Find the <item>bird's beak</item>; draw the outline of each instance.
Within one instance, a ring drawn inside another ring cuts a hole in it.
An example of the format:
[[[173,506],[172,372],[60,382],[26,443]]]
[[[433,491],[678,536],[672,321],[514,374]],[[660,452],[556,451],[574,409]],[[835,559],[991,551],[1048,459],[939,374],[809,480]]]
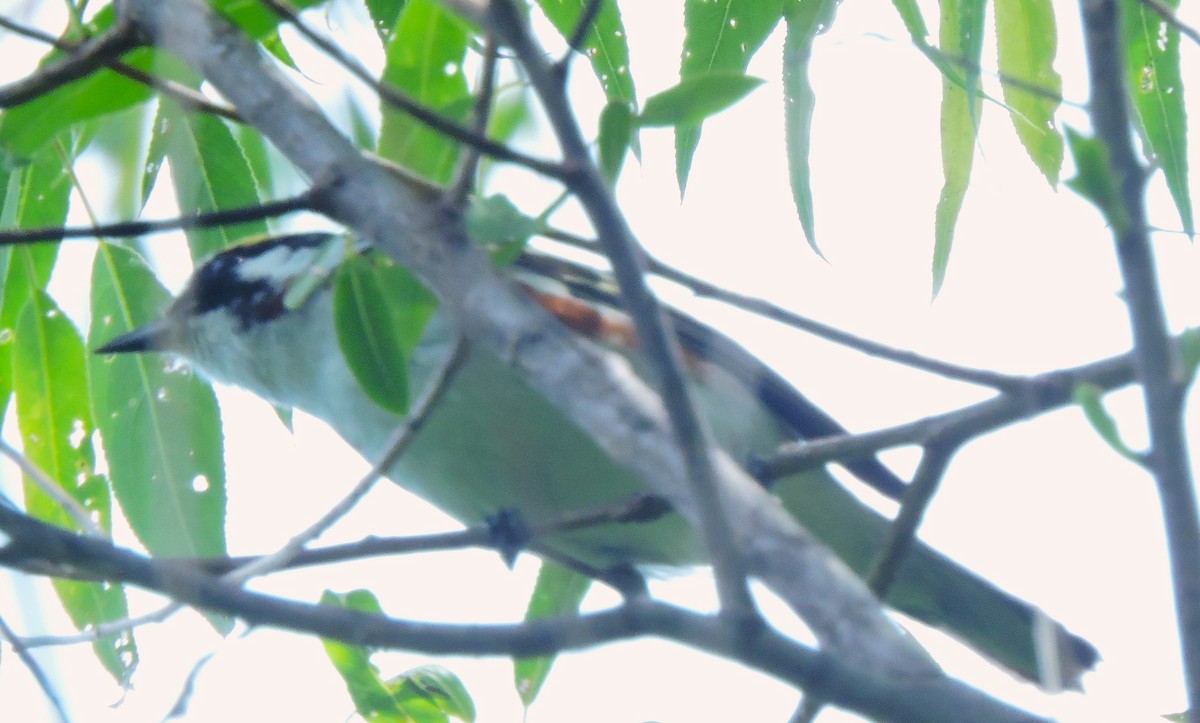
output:
[[[149,323],[115,338],[94,350],[98,354],[111,354],[158,351],[165,351],[169,349],[170,331],[170,325],[164,320],[160,319]]]

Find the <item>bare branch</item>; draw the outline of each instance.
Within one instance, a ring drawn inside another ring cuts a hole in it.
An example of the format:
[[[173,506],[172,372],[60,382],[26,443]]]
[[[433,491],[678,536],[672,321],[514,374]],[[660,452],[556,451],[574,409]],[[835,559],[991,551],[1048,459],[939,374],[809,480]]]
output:
[[[761,463],[757,471],[763,479],[775,479],[833,462],[841,462],[871,455],[885,449],[908,445],[926,445],[939,438],[973,438],[1002,427],[1073,403],[1072,392],[1077,385],[1088,384],[1110,391],[1134,382],[1133,354],[1125,354],[1077,367],[1047,373],[1030,378],[1023,393],[1002,395],[955,410],[872,432],[783,444],[775,455]]]
[[[936,359],[860,337],[791,311],[760,298],[739,293],[719,286],[669,265],[647,255],[647,267],[650,272],[685,287],[701,298],[709,298],[778,322],[869,355],[955,380],[993,388],[1002,391],[1019,391],[1027,386],[1029,380],[996,372],[971,368]],[[556,229],[547,229],[542,232],[547,238],[600,254],[597,242]]]
[[[10,108],[30,101],[90,74],[99,68],[105,67],[127,52],[139,46],[140,42],[132,26],[123,22],[115,25],[100,35],[80,45],[73,54],[41,68],[30,75],[6,86],[0,87],[0,108]]]
[[[0,438],[0,454],[12,460],[21,470],[41,491],[60,505],[84,533],[94,537],[102,538],[106,536],[92,518],[91,514],[57,482],[26,457]]]
[[[646,283],[642,252],[592,158],[566,96],[561,74],[548,64],[516,8],[505,0],[494,0],[491,5],[493,26],[521,61],[548,115],[568,167],[575,170],[565,181],[584,207],[613,268],[626,309],[635,323],[642,351],[657,376],[657,382],[684,459],[686,474],[693,486],[701,522],[700,529],[714,567],[722,609],[735,620],[753,621],[757,614],[746,583],[745,563],[730,542],[734,537],[712,465],[709,433],[694,407],[682,367],[678,341],[663,310]]]
[[[1032,721],[1041,720],[939,675],[884,679],[833,656],[817,653],[766,627],[757,630],[751,643],[731,637],[724,621],[646,599],[630,602],[617,609],[575,617],[549,618],[516,625],[457,625],[406,621],[326,606],[289,601],[246,590],[182,565],[165,564],[114,546],[107,542],[79,537],[0,506],[0,527],[12,540],[0,550],[0,565],[15,565],[33,555],[54,567],[84,567],[112,581],[124,581],[174,597],[181,602],[240,618],[251,625],[265,625],[306,632],[356,645],[442,654],[528,656],[573,650],[644,635],[655,635],[739,661],[829,701],[876,718],[889,720],[960,721],[963,710],[971,710],[973,721]]]
[[[212,101],[199,92],[174,81],[157,77],[121,61],[113,60],[106,64],[109,69],[125,77],[145,85],[171,98],[188,110],[220,116],[235,122],[241,122],[241,118],[234,109]],[[22,25],[0,15],[0,26],[20,35],[46,43],[63,52],[72,53],[78,49],[78,44],[66,41],[36,29]]]
[[[408,267],[439,296],[443,307],[469,340],[488,346],[617,461],[639,477],[699,528],[700,518],[679,450],[658,399],[622,364],[571,334],[499,275],[487,257],[467,237],[459,219],[406,181],[367,158],[330,124],[317,107],[248,41],[198,0],[129,0],[127,11],[143,32],[206,78],[310,178],[323,186],[318,206]],[[725,455],[714,457],[728,491],[727,512],[735,518],[735,546],[744,553],[752,571],[798,610],[831,650],[877,675],[938,676],[931,663],[894,626],[868,591],[833,555],[798,526],[756,482]]]
[[[428,416],[464,361],[468,346],[460,339],[447,359],[426,387],[406,418],[393,434],[385,453],[347,495],[305,530],[294,536],[276,552],[258,559],[223,576],[223,582],[241,583],[251,578],[283,567],[302,550],[304,546],[324,533],[329,527],[348,513],[386,473],[402,455],[426,421]]]
[[[1133,333],[1135,366],[1143,391],[1150,438],[1149,462],[1158,488],[1169,547],[1178,623],[1190,709],[1200,711],[1200,517],[1190,468],[1183,418],[1183,369],[1169,338],[1147,226],[1144,192],[1147,173],[1134,150],[1121,23],[1121,6],[1117,0],[1080,0],[1090,81],[1090,114],[1097,137],[1107,149],[1108,170],[1118,191],[1114,210],[1112,228]]]
[[[65,227],[61,226],[0,230],[0,246],[23,245],[46,242],[57,242],[65,239],[138,236],[169,231],[222,226],[275,217],[303,210],[310,210],[314,193],[310,190],[288,199],[232,209],[224,209],[168,219],[141,221],[131,221],[76,227]]]
[[[486,38],[483,53],[483,63],[479,73],[479,87],[477,91],[472,120],[472,131],[480,136],[486,136],[495,94],[495,80],[498,56],[498,48],[494,36],[489,33]],[[473,187],[481,156],[478,148],[466,144],[453,180],[447,190],[446,196],[451,208],[461,208],[466,206]]]
[[[40,665],[31,655],[26,644],[12,629],[0,615],[0,641],[7,642],[16,654],[21,663],[28,669],[36,682],[52,705],[61,721],[66,723],[70,720],[60,697]]]

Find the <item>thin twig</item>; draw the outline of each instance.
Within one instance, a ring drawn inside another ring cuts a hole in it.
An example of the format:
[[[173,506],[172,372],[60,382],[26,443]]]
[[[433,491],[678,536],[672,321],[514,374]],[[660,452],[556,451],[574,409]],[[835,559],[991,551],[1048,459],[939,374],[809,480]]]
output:
[[[54,708],[60,720],[66,723],[70,720],[60,697],[39,663],[31,655],[25,642],[7,623],[0,615],[0,639],[9,644],[20,660],[30,672],[34,679]]]
[[[430,109],[389,85],[377,80],[368,70],[336,44],[319,34],[303,21],[296,10],[281,0],[259,0],[291,24],[310,41],[362,82],[369,86],[387,103],[408,114],[431,129],[461,143],[471,146],[496,159],[521,165],[552,178],[562,178],[563,170],[559,164],[525,154],[465,127]]]
[[[651,273],[683,286],[699,297],[712,299],[806,332],[865,354],[955,380],[1017,394],[1028,387],[1029,379],[959,365],[890,346],[852,334],[796,313],[760,298],[743,294],[721,287],[662,262],[647,254],[647,268]],[[548,238],[595,253],[601,253],[597,242],[557,229],[543,229],[542,234]]]
[[[0,528],[17,542],[0,550],[0,565],[20,564],[13,552],[38,555],[41,560],[57,567],[87,567],[110,580],[124,581],[169,595],[196,606],[243,619],[247,624],[285,628],[375,648],[403,649],[430,654],[500,655],[526,657],[579,649],[645,635],[655,635],[735,660],[867,716],[926,721],[960,721],[964,710],[971,711],[973,722],[1041,720],[945,677],[936,675],[884,678],[830,655],[820,654],[767,627],[759,631],[752,646],[730,636],[727,624],[713,617],[647,599],[631,600],[614,610],[544,619],[519,624],[463,625],[414,622],[310,603],[296,602],[254,592],[198,572],[164,567],[161,563],[103,541],[82,538],[0,506]]]
[[[486,137],[495,93],[495,80],[498,56],[498,46],[492,33],[487,33],[483,50],[483,62],[479,72],[479,88],[477,92],[472,117],[472,131],[480,136]],[[474,186],[481,156],[479,149],[472,145],[465,145],[453,180],[446,191],[446,199],[451,208],[464,208]]]
[[[745,565],[735,546],[729,543],[733,538],[710,455],[708,434],[693,405],[681,364],[677,339],[668,329],[669,321],[647,285],[642,252],[593,160],[565,92],[561,75],[550,65],[526,26],[521,12],[507,0],[493,0],[490,6],[493,28],[501,35],[523,64],[548,116],[563,153],[565,166],[575,171],[564,179],[583,205],[611,263],[626,309],[634,320],[643,352],[654,372],[678,443],[703,523],[700,532],[712,561],[723,612],[740,624],[758,619],[746,581]]]
[[[1200,517],[1190,467],[1183,417],[1184,387],[1183,368],[1169,337],[1151,243],[1146,232],[1145,184],[1148,176],[1134,147],[1126,75],[1126,61],[1121,26],[1121,4],[1116,0],[1080,0],[1090,84],[1090,116],[1098,138],[1106,148],[1107,172],[1118,192],[1105,216],[1110,220],[1133,335],[1135,367],[1142,387],[1150,442],[1148,458],[1159,493],[1170,556],[1178,627],[1184,664],[1185,683],[1192,712],[1200,710]]]
[[[943,439],[932,442],[926,446],[912,482],[905,492],[899,512],[889,528],[887,538],[874,561],[866,578],[869,586],[879,599],[885,600],[905,557],[912,548],[920,523],[942,480],[951,458],[962,440]]]
[[[4,455],[14,462],[31,481],[43,492],[50,497],[64,509],[84,533],[93,537],[104,538],[105,534],[93,520],[90,514],[80,503],[36,465],[2,439],[0,439],[0,455]]]
[[[242,122],[240,115],[232,108],[212,101],[198,91],[171,80],[158,77],[116,59],[105,64],[109,69],[129,79],[143,84],[173,99],[188,110],[220,116],[235,122]],[[63,52],[72,53],[78,48],[79,44],[67,41],[36,29],[22,25],[0,15],[0,26],[20,35],[48,44]]]
[[[389,441],[385,453],[353,488],[342,499],[310,526],[293,537],[276,552],[262,557],[223,576],[222,581],[240,583],[284,565],[307,544],[321,535],[333,524],[347,514],[391,468],[407,449],[425,423],[429,414],[453,379],[468,354],[468,344],[460,338],[448,357]]]
[[[21,245],[83,238],[139,236],[169,231],[216,227],[274,217],[310,209],[315,191],[310,190],[291,198],[244,207],[204,212],[167,219],[136,221],[129,221],[73,227],[59,226],[0,230],[0,246]]]
[[[0,108],[11,108],[47,94],[63,86],[87,76],[98,68],[107,66],[125,53],[138,47],[140,42],[132,27],[126,23],[118,23],[100,35],[80,45],[73,54],[39,69],[27,77],[0,88]]]
[[[769,458],[761,462],[756,470],[762,479],[771,480],[805,471],[832,462],[840,462],[873,455],[885,449],[909,445],[924,446],[939,438],[972,438],[1049,411],[1073,404],[1072,390],[1078,385],[1087,384],[1109,391],[1134,383],[1134,356],[1128,353],[1096,362],[1032,377],[1024,394],[999,396],[947,412],[872,432],[796,442],[785,443]]]

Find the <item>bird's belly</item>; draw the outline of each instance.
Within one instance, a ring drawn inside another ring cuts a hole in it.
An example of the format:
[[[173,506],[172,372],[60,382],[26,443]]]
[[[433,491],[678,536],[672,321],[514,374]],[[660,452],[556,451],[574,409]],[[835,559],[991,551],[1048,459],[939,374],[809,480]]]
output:
[[[510,368],[489,352],[475,350],[458,371],[452,383],[436,401],[424,425],[388,476],[394,481],[468,525],[476,524],[502,511],[519,513],[525,522],[535,526],[560,519],[565,515],[617,507],[647,490],[638,477],[615,463],[595,442],[534,391]],[[669,513],[657,520],[606,524],[529,541],[532,548],[601,568],[623,563],[658,565],[686,565],[701,561],[699,545],[687,522],[678,514]],[[377,459],[386,451],[379,434],[343,435],[369,459]]]

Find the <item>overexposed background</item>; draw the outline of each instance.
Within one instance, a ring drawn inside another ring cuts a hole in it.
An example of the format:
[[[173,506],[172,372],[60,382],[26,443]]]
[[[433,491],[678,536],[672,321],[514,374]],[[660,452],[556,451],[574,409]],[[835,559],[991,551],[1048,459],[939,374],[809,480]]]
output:
[[[642,164],[630,159],[618,195],[637,235],[659,258],[718,283],[883,342],[957,362],[1012,373],[1036,373],[1126,351],[1130,338],[1110,238],[1098,213],[1066,189],[1051,189],[1026,157],[1002,109],[985,104],[971,188],[959,224],[947,282],[937,300],[930,300],[933,211],[941,185],[938,127],[940,77],[915,48],[886,0],[844,3],[833,28],[816,43],[812,73],[817,99],[812,156],[818,235],[827,263],[808,250],[792,208],[784,156],[780,75],[782,28],[761,48],[748,72],[769,81],[745,102],[707,123],[683,202],[674,181],[673,136],[664,129],[644,132]],[[950,672],[1017,704],[1067,720],[1148,720],[1184,707],[1166,555],[1152,480],[1101,443],[1077,411],[1068,408],[969,444],[956,458],[922,529],[922,538],[1014,593],[1033,601],[1097,646],[1105,660],[1084,681],[1085,693],[1049,697],[1015,681],[937,633],[916,630]],[[196,614],[186,613],[137,633],[142,660],[131,691],[123,694],[82,646],[37,652],[77,721],[154,721],[166,716],[199,658],[214,654],[196,678],[186,720],[273,719],[341,721],[354,707],[316,640],[262,629],[220,640]],[[646,639],[563,656],[527,721],[785,720],[796,705],[796,692],[776,681],[670,643]],[[237,554],[270,551],[325,510],[367,467],[318,422],[298,415],[293,437],[268,406],[237,390],[220,391],[228,446],[229,550]],[[666,284],[664,295],[729,332],[777,368],[852,430],[870,430],[983,399],[982,391],[881,363],[713,303],[695,301]],[[323,589],[373,588],[390,614],[413,619],[510,622],[522,616],[537,562],[525,557],[509,572],[495,554],[463,551],[279,574],[253,587],[313,601]],[[640,97],[675,84],[682,37],[681,3],[622,4]],[[382,485],[323,541],[446,529],[454,523],[392,485]],[[1200,254],[1182,234],[1160,234],[1155,241],[1172,328],[1200,324]],[[438,659],[461,677],[476,700],[481,722],[522,719],[507,660]],[[0,574],[0,612],[24,633],[71,630],[44,581]],[[0,701],[24,721],[53,717],[25,669],[8,654],[0,662]],[[1073,5],[1060,4],[1059,69],[1068,101],[1087,100],[1080,33]],[[51,290],[81,324],[86,302],[70,291],[86,283],[91,246],[80,242],[65,253]],[[285,38],[318,99],[341,99],[344,75],[285,30]],[[709,575],[700,571],[653,583],[656,594],[702,609],[714,606]],[[1132,446],[1144,443],[1140,396],[1125,390],[1108,400]],[[525,173],[497,174],[492,189],[520,198],[549,199],[554,191]],[[159,238],[165,281],[176,290],[186,276],[180,239]],[[573,77],[586,123],[602,103],[591,70],[578,61]],[[1171,229],[1180,225],[1160,175],[1150,190],[1151,223]],[[13,60],[0,81],[15,79],[39,57],[0,34],[0,54]],[[329,17],[309,17],[321,29],[351,33],[362,12],[343,2]],[[389,676],[427,661],[428,657],[388,652],[374,659]],[[86,190],[103,197],[105,168],[81,163]],[[170,216],[169,192],[160,187],[146,217]],[[373,37],[355,45],[374,68],[383,62]],[[1059,121],[1086,131],[1085,112],[1064,106]],[[1197,48],[1184,40],[1184,78],[1195,79]],[[901,450],[888,457],[899,471],[910,472],[916,455]],[[133,591],[135,612],[154,610],[162,600]],[[613,604],[616,595],[597,589],[585,604],[590,608]],[[763,602],[786,629],[806,634],[768,599]],[[4,489],[19,498],[17,477],[5,466]],[[1198,25],[1200,15],[1185,6],[1181,18]],[[928,20],[937,19],[936,3],[923,2]],[[28,3],[0,3],[6,15]],[[524,139],[539,148],[551,148],[546,138]]]

